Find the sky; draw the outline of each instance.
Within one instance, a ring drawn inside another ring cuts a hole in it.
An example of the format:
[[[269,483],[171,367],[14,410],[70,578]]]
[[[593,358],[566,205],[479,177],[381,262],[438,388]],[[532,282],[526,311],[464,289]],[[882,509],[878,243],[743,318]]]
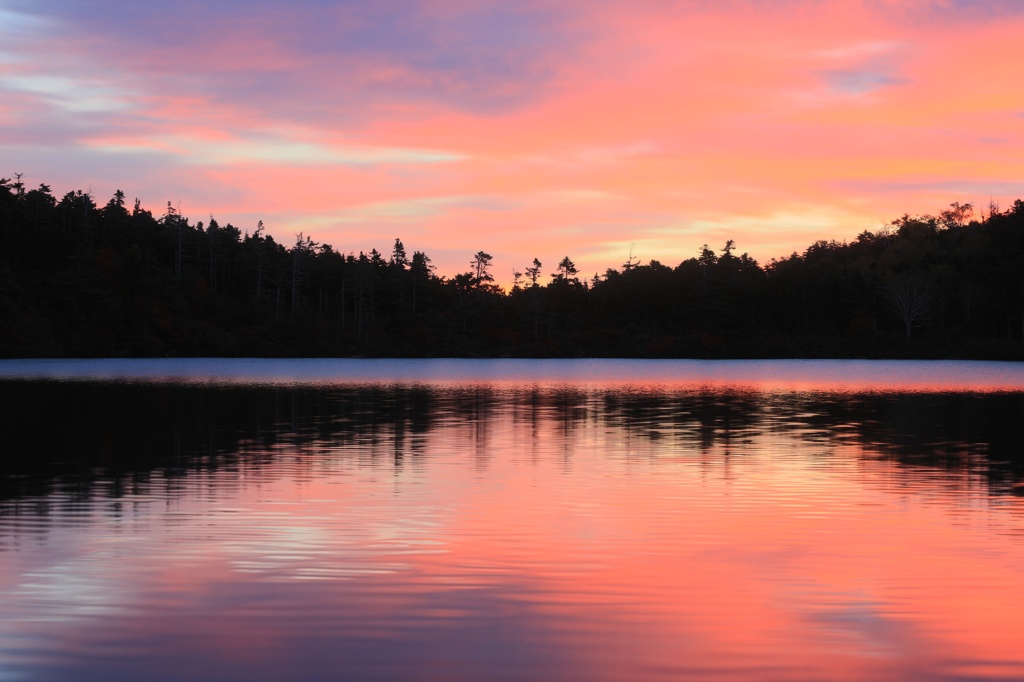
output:
[[[193,222],[210,217],[251,232],[261,219],[275,239],[291,246],[300,232],[345,253],[376,249],[389,256],[395,239],[430,256],[442,276],[467,271],[474,252],[490,253],[494,277],[504,285],[538,258],[548,273],[567,255],[587,277],[633,258],[675,266],[707,244],[719,251],[727,238],[761,262],[801,251],[818,239],[849,240],[905,214],[937,213],[953,202],[971,202],[980,213],[1024,197],[1024,3],[1017,0],[310,0],[181,0],[155,4],[128,0],[0,0],[0,177],[22,173],[29,188],[48,183],[56,195],[82,188],[101,205],[119,188],[159,217],[169,201]]]

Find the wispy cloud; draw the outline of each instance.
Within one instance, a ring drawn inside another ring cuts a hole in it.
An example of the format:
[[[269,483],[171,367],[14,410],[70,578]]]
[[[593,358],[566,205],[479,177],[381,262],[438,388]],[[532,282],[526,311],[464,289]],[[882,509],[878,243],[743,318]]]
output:
[[[847,94],[858,95],[872,92],[885,87],[907,83],[908,79],[901,74],[903,62],[909,46],[896,41],[867,41],[819,50],[812,56],[824,66],[819,72],[821,76],[831,89]]]
[[[997,196],[1010,197],[1024,197],[1024,182],[998,178],[986,179],[966,178],[932,178],[928,179],[913,179],[878,181],[845,181],[837,184],[842,187],[872,194],[905,195],[909,193],[925,193],[954,200],[967,201],[981,197]],[[929,210],[939,210],[944,205],[931,206]]]
[[[90,3],[56,0],[55,4],[30,10],[56,18],[40,33],[52,44],[59,42],[105,71],[143,73],[169,87],[181,86],[202,92],[212,101],[246,101],[275,111],[277,115],[308,120],[321,110],[358,119],[361,112],[417,100],[470,111],[494,111],[529,102],[551,85],[558,56],[570,48],[573,38],[559,11],[530,3],[398,2],[394,1],[326,3],[316,0],[297,0],[284,6],[275,2],[178,3],[172,18],[159,6],[121,0],[107,0],[101,12]]]
[[[1019,16],[1024,16],[1024,6],[1017,0],[867,0],[867,5],[892,16],[903,17],[915,20],[929,20],[949,22],[980,21]]]
[[[471,209],[475,211],[503,211],[509,209],[511,203],[507,198],[470,195],[461,196],[442,196],[411,198],[357,205],[339,211],[324,219],[341,223],[376,223],[382,220],[392,223],[400,223],[436,217],[456,209]]]
[[[898,84],[906,81],[888,73],[871,69],[850,69],[848,70],[829,70],[822,72],[824,79],[833,89],[850,94],[862,94],[874,91],[886,86]]]
[[[459,155],[441,151],[363,146],[342,146],[284,139],[266,135],[253,135],[240,138],[214,139],[185,135],[157,135],[140,138],[102,139],[87,142],[88,146],[100,151],[117,154],[161,154],[184,163],[207,165],[228,165],[253,162],[264,163],[310,165],[334,164],[352,166],[425,164],[443,163],[460,159]]]
[[[100,112],[124,112],[132,108],[130,95],[107,83],[95,83],[85,82],[62,75],[16,75],[0,75],[0,91],[11,94],[26,93],[37,96],[47,104],[72,114]]]

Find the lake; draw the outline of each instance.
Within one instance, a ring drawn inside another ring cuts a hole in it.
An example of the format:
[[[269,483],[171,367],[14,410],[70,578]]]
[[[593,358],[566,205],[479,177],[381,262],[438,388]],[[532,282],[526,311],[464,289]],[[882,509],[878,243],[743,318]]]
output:
[[[1014,363],[823,361],[222,360],[28,361],[0,361],[0,680],[752,680],[1024,680],[1024,365]]]

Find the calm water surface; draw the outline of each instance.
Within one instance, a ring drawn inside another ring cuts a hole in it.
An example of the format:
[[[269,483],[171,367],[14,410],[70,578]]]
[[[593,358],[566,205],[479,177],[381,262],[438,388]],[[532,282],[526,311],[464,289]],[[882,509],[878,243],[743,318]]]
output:
[[[1024,679],[1024,366],[998,363],[493,361],[209,361],[0,361],[0,680],[483,680],[793,680]]]

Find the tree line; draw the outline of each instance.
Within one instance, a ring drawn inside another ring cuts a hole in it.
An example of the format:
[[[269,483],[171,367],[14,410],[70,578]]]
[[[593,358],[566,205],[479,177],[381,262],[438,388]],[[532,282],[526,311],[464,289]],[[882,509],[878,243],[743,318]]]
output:
[[[536,259],[516,272],[510,290],[496,286],[485,250],[467,256],[467,270],[451,277],[438,275],[426,252],[409,252],[398,237],[388,255],[375,250],[344,253],[301,232],[292,244],[278,243],[259,222],[251,231],[210,220],[193,222],[169,202],[158,217],[119,190],[102,206],[80,189],[57,198],[46,183],[29,190],[19,175],[0,179],[0,357],[284,356],[741,357],[942,357],[1024,359],[1024,202],[1018,200],[1006,211],[992,204],[979,215],[970,204],[955,203],[933,215],[905,215],[874,231],[865,230],[851,241],[820,240],[800,252],[761,265],[729,240],[717,249],[704,244],[692,256],[674,266],[630,257],[619,267],[585,278],[568,255],[551,267]]]

